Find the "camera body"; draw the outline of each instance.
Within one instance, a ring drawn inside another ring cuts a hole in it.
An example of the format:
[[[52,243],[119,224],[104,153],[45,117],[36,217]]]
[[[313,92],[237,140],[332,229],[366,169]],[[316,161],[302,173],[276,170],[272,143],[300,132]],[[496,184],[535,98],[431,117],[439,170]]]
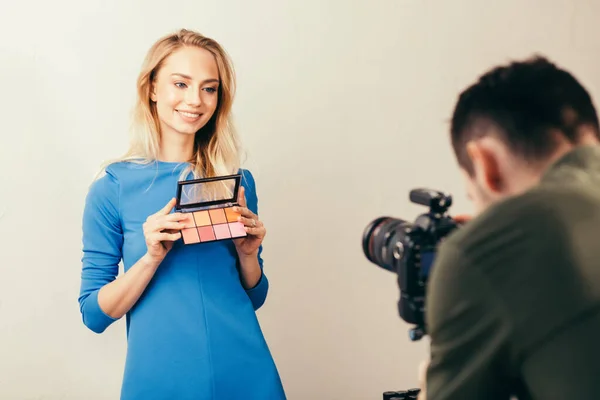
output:
[[[384,269],[396,273],[400,292],[400,297],[398,301],[398,309],[400,317],[408,323],[416,325],[409,332],[410,340],[419,340],[426,334],[425,325],[425,303],[427,282],[434,262],[438,245],[450,233],[460,225],[448,215],[448,210],[452,204],[452,197],[435,190],[419,188],[410,191],[409,199],[413,203],[429,207],[429,211],[419,215],[412,223],[405,220],[385,216],[374,219],[364,230],[362,242],[364,253],[368,260]]]

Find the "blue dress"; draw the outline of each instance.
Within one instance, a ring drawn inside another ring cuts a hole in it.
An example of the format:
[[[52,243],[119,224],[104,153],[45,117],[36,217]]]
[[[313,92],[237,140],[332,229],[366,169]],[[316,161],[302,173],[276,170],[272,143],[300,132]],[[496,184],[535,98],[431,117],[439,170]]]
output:
[[[242,287],[238,271],[238,261],[233,242],[227,241],[187,245],[178,240],[156,271],[155,275],[138,301],[126,315],[127,353],[120,400],[213,400],[244,399],[277,400],[286,398],[277,369],[258,322],[255,311],[265,302],[269,284],[264,272],[256,287],[246,290]],[[84,324],[94,332],[101,333],[115,321],[98,306],[98,289],[116,278],[121,259],[126,272],[147,251],[142,226],[148,216],[157,212],[176,194],[177,182],[185,164],[158,162],[147,165],[120,162],[108,167],[104,176],[92,184],[86,199],[83,220],[83,249],[81,287],[79,302]],[[254,178],[248,170],[241,170],[248,208],[257,213],[258,202]],[[259,263],[262,268],[262,245],[259,251]]]

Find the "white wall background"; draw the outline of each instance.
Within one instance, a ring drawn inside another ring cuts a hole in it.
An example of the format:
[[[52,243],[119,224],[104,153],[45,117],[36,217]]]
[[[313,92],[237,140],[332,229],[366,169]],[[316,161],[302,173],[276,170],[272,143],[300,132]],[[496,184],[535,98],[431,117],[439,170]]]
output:
[[[128,119],[135,91],[135,77],[147,49],[157,38],[180,27],[195,29],[219,40],[232,55],[238,72],[239,90],[234,112],[250,156],[247,164],[257,177],[262,217],[269,230],[264,252],[271,293],[259,316],[290,399],[380,399],[382,391],[416,386],[417,363],[425,356],[426,343],[409,343],[406,326],[396,314],[396,277],[366,262],[359,244],[363,228],[371,219],[384,213],[413,219],[422,208],[407,203],[408,190],[416,186],[429,186],[454,193],[457,213],[470,211],[448,141],[448,119],[458,91],[491,65],[540,51],[573,71],[597,98],[600,94],[600,3],[596,0],[454,0],[342,0],[164,1],[70,0],[5,2],[0,7],[0,371],[0,399],[118,399],[126,343],[124,319],[99,336],[87,330],[81,322],[77,302],[80,268],[80,218],[88,185],[103,160],[119,155],[126,149]]]

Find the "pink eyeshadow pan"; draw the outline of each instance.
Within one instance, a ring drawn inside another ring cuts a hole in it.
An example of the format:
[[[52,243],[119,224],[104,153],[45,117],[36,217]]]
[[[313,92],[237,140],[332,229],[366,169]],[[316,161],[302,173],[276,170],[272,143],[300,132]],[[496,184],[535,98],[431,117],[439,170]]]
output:
[[[198,228],[197,231],[199,235],[202,242],[211,241],[215,240],[215,232],[213,231],[213,227],[209,225],[210,226],[203,226]]]
[[[195,228],[186,228],[181,231],[182,233],[183,240],[185,244],[191,244],[200,242],[200,240],[197,229]]]
[[[245,232],[244,225],[240,222],[232,222],[234,223],[229,223],[229,228],[231,232],[232,237],[243,237],[247,235],[246,230]]]
[[[231,234],[229,230],[229,228],[227,224],[221,224],[217,225],[213,225],[214,230],[217,238],[222,239],[231,238]]]

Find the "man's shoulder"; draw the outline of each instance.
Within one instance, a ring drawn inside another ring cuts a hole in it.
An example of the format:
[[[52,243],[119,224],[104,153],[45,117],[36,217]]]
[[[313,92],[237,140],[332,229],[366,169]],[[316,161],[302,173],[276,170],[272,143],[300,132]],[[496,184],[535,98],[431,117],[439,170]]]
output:
[[[435,265],[430,278],[429,297],[429,307],[433,314],[430,318],[430,323],[436,324],[449,319],[457,306],[480,310],[480,307],[500,307],[501,299],[506,293],[514,290],[513,284],[522,276],[529,274],[531,269],[544,264],[545,258],[550,257],[560,249],[563,233],[557,226],[556,215],[551,197],[539,191],[531,191],[522,195],[513,197],[493,206],[451,234],[439,247]],[[553,252],[538,251],[543,247],[550,246],[554,248]]]
[[[551,239],[553,233],[560,233],[555,230],[561,225],[559,208],[564,204],[561,193],[554,193],[544,188],[531,190],[523,194],[509,198],[491,207],[456,231],[448,238],[447,242],[454,247],[472,255],[478,255],[483,256],[486,251],[496,251],[502,247],[520,243],[533,236],[543,233],[546,239]]]

